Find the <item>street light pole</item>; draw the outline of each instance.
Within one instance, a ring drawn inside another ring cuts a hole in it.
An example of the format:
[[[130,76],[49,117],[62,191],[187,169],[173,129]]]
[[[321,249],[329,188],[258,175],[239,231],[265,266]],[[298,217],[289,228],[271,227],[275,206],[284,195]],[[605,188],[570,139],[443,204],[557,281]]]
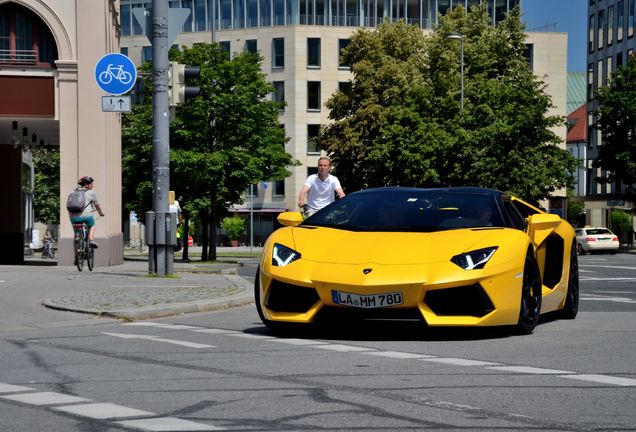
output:
[[[464,35],[460,33],[456,32],[452,32],[447,35],[447,39],[460,40],[460,47],[461,57],[460,64],[461,62],[460,69],[460,78],[461,82],[460,99],[460,107],[463,111],[464,103]]]

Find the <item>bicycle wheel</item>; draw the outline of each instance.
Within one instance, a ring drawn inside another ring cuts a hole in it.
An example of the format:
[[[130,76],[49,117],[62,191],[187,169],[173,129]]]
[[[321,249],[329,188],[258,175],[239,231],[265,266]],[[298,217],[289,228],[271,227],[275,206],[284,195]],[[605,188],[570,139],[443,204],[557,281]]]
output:
[[[80,272],[81,271],[83,270],[83,259],[84,261],[83,252],[83,240],[79,239],[75,241],[75,264]]]
[[[89,242],[87,240],[86,244],[86,248],[85,251],[86,259],[89,271],[92,271],[94,266],[94,249],[91,247]]]

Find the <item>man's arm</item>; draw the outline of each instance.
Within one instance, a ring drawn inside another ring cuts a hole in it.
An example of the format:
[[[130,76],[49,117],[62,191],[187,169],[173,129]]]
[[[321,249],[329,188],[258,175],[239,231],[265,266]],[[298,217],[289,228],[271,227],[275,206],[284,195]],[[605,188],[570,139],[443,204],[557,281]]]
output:
[[[305,185],[304,185],[300,192],[298,204],[299,208],[303,208],[306,203],[307,196],[309,189],[309,187]]]
[[[96,202],[95,204],[95,208],[97,212],[98,212],[101,217],[104,217],[104,213],[102,209],[100,204]]]
[[[345,195],[345,194],[342,188],[338,188],[337,190],[336,188],[336,194],[337,194],[339,198],[343,198]]]

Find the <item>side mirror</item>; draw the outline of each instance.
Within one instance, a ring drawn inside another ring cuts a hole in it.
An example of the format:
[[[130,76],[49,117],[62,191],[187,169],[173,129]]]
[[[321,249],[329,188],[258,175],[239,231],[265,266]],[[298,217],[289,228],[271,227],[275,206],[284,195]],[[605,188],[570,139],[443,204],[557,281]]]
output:
[[[302,214],[299,212],[284,212],[279,214],[277,218],[278,222],[285,226],[296,226],[300,224],[304,220]]]
[[[552,232],[555,229],[561,224],[562,220],[558,215],[546,213],[540,213],[538,214],[533,214],[527,218],[528,226],[528,234],[536,245],[541,244]]]

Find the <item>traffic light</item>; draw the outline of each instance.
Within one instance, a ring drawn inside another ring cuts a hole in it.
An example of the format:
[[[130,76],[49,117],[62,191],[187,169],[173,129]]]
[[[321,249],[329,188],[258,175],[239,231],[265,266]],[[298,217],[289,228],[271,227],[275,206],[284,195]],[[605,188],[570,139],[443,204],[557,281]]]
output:
[[[187,86],[187,80],[189,79],[199,77],[200,73],[200,68],[197,66],[189,66],[177,63],[178,62],[170,62],[169,77],[169,92],[170,106],[175,106],[182,103],[189,98],[196,97],[200,92],[200,87],[196,86]]]

